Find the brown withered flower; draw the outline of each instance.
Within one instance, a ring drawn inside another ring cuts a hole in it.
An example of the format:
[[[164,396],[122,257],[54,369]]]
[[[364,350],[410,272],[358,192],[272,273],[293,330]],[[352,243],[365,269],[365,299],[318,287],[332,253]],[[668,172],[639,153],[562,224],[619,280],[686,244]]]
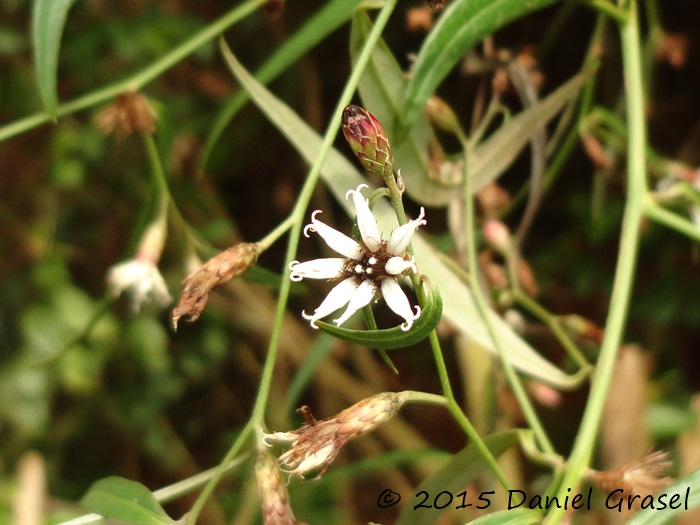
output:
[[[192,322],[196,321],[205,307],[210,294],[217,288],[225,284],[245,271],[256,261],[260,253],[261,247],[258,243],[241,243],[222,252],[210,259],[198,270],[186,277],[181,284],[183,288],[179,302],[172,312],[173,329],[177,330],[177,325],[180,319],[184,317],[187,321]]]
[[[320,478],[345,444],[352,439],[372,430],[395,415],[407,398],[403,393],[388,392],[375,395],[360,401],[331,418],[318,421],[314,419],[307,407],[304,414],[308,422],[298,429],[287,432],[276,432],[265,434],[263,439],[267,445],[271,442],[292,443],[292,448],[278,458],[279,463],[288,474],[303,477],[306,473],[319,469],[316,479]]]
[[[640,459],[632,463],[610,471],[592,471],[588,476],[601,491],[608,492],[621,488],[626,494],[637,495],[643,498],[648,495],[654,495],[673,482],[673,479],[665,475],[672,463],[668,459],[668,453],[664,451],[657,451],[647,454]]]
[[[275,458],[265,450],[259,450],[255,467],[255,477],[262,508],[263,521],[264,525],[306,525],[305,523],[297,520],[293,514],[287,489],[281,473]]]
[[[95,116],[95,125],[105,134],[115,133],[119,136],[128,136],[135,132],[140,132],[152,135],[155,131],[155,123],[157,119],[157,115],[147,97],[138,92],[127,92],[118,95],[113,103],[101,109]]]

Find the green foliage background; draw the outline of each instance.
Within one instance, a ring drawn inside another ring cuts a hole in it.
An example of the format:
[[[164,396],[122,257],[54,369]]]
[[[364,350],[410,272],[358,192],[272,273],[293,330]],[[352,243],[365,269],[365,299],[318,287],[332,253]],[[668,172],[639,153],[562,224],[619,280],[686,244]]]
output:
[[[214,295],[200,321],[171,332],[168,313],[147,308],[134,316],[126,300],[110,301],[104,284],[107,269],[131,254],[153,204],[150,169],[142,142],[136,137],[105,137],[93,123],[94,107],[0,142],[0,492],[0,522],[8,522],[19,457],[37,450],[45,460],[52,522],[81,513],[73,504],[95,480],[113,474],[137,480],[154,489],[194,475],[219,462],[248,417],[254,401],[275,305],[274,279],[263,284],[241,283]],[[239,89],[212,40],[142,89],[159,112],[157,142],[165,164],[172,195],[186,221],[210,244],[210,252],[263,237],[288,215],[308,168],[304,161],[254,106],[248,104],[225,130],[202,170],[202,148],[222,107]],[[578,313],[602,327],[607,315],[625,193],[624,163],[598,176],[578,144],[542,207],[525,250],[541,290],[538,300],[555,313]],[[625,342],[641,342],[652,363],[648,430],[661,443],[669,443],[695,423],[687,402],[700,387],[698,243],[650,222],[644,229]],[[61,45],[57,85],[60,103],[120,79],[152,63],[230,8],[228,1],[95,1],[76,2],[68,17]],[[698,43],[691,39],[684,68],[658,64],[650,75],[649,124],[651,146],[657,155],[695,166],[699,161],[700,72]],[[595,18],[591,8],[571,2],[526,17],[497,34],[497,45],[516,49],[536,44],[547,92],[578,71]],[[346,23],[287,70],[269,87],[320,133],[351,70]],[[0,127],[42,110],[32,64],[29,1],[0,0]],[[439,391],[438,377],[423,372],[432,362],[426,346],[391,355],[402,374],[398,380],[371,355],[352,356],[354,349],[304,330],[301,340],[285,333],[284,345],[318,348],[318,375],[324,375],[324,359],[333,360],[363,387]],[[358,523],[371,518],[375,502],[362,484],[382,485],[375,472],[368,478],[341,473],[315,486],[292,487],[296,510],[310,523]],[[277,17],[258,10],[225,33],[227,41],[247,68],[253,71],[319,8],[316,2],[290,2]],[[300,424],[292,408],[305,401],[329,415],[358,399],[351,384],[341,384],[337,392],[327,382],[309,379],[298,399],[285,397],[303,358],[282,358],[271,396],[270,426],[282,429]],[[428,410],[406,416],[429,445],[452,452],[463,446],[461,434],[443,412]],[[252,493],[248,464],[225,482],[217,502],[207,508],[206,523],[226,523]],[[406,69],[425,34],[408,30],[402,19],[420,1],[400,4],[383,38]],[[566,422],[553,430],[552,439],[567,451],[586,399],[580,392],[566,395],[560,407],[541,410],[545,422]],[[596,92],[600,103],[613,108],[621,98],[618,46],[611,33]],[[160,267],[174,296],[187,272],[181,230],[172,228]],[[468,123],[477,80],[454,71],[438,91]],[[700,18],[696,2],[658,2],[667,30],[691,35]],[[350,223],[320,186],[312,199],[312,209],[324,208],[329,222],[349,232]],[[567,364],[555,340],[537,328],[525,337],[554,362]],[[499,182],[514,194],[527,180],[527,154]],[[291,316],[320,299],[324,290],[310,287],[293,291]],[[259,266],[282,274],[284,242],[264,253]],[[428,225],[437,245],[452,246],[438,210]],[[167,507],[174,517],[188,511],[194,498],[183,498]],[[319,245],[301,243],[301,261],[319,252]],[[505,219],[516,227],[518,212]]]

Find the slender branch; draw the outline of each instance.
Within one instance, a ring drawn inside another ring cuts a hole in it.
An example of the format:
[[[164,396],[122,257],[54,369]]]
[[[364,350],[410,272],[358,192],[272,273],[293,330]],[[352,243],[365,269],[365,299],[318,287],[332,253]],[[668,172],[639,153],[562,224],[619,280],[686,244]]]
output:
[[[290,219],[293,223],[290,234],[285,260],[285,268],[295,258],[303,221],[303,217],[321,173],[321,169],[332,146],[341,122],[342,111],[350,101],[373,50],[398,0],[388,0],[381,10],[358,58],[357,64],[348,80],[330,120],[320,150],[301,190]],[[264,424],[264,414],[266,409],[279,347],[282,324],[288,301],[291,283],[291,279],[283,279],[280,288],[275,315],[275,320],[262,373],[257,397],[247,428],[261,428]],[[188,524],[195,524],[203,506],[223,474],[223,467],[227,464],[227,460],[234,456],[241,441],[240,437],[229,452],[219,468],[220,473],[211,479],[188,515]],[[222,40],[222,51],[230,56],[230,51]]]
[[[58,106],[55,116],[60,117],[100,104],[128,91],[137,91],[200,47],[215,38],[229,27],[241,20],[266,3],[266,0],[248,0],[218,19],[153,63],[135,74],[121,81],[99,89]],[[0,128],[0,142],[51,121],[53,117],[47,112],[40,112],[9,124]]]
[[[657,222],[688,236],[696,241],[700,242],[700,229],[697,225],[686,219],[672,212],[667,210],[655,202],[651,198],[645,199],[644,213],[647,217]]]
[[[590,393],[576,440],[567,464],[567,469],[559,488],[558,496],[565,497],[568,489],[577,486],[589,466],[596,441],[599,426],[622,337],[632,290],[644,203],[646,192],[646,130],[642,67],[641,46],[638,23],[637,0],[629,0],[629,19],[620,28],[626,96],[626,113],[628,134],[627,185],[628,192],[622,226],[621,239],[613,291],[602,345]],[[553,508],[546,518],[545,523],[553,525],[561,522],[565,510]]]

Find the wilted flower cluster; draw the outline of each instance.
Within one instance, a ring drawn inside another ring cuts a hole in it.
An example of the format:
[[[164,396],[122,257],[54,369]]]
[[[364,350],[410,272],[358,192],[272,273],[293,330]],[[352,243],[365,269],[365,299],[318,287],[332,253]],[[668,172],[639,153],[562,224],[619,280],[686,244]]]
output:
[[[409,330],[422,311],[418,305],[412,308],[398,281],[408,273],[417,271],[414,259],[406,254],[406,250],[417,228],[426,223],[422,207],[419,217],[399,227],[387,240],[383,240],[367,200],[360,191],[368,186],[361,184],[357,189],[348,191],[346,197],[352,197],[356,209],[357,223],[361,238],[359,242],[330,227],[315,217],[322,211],[316,210],[311,214],[311,223],[303,230],[307,238],[309,231],[318,233],[330,247],[344,257],[317,259],[305,262],[294,261],[289,265],[292,280],[301,282],[304,278],[319,279],[341,279],[311,316],[303,312],[304,318],[309,320],[312,327],[316,328],[316,321],[347,305],[345,312],[333,321],[339,326],[349,319],[351,315],[371,302],[376,293],[380,291],[388,306],[406,321],[400,326],[404,330]]]
[[[655,494],[673,482],[672,478],[665,476],[672,463],[668,459],[668,453],[664,451],[655,451],[632,463],[613,470],[601,472],[595,471],[590,476],[599,489],[608,492],[621,488],[625,493],[637,495],[642,497]]]
[[[209,297],[212,292],[246,271],[257,260],[262,247],[257,243],[240,243],[218,254],[210,259],[199,268],[184,279],[182,283],[182,292],[178,305],[173,309],[172,316],[173,329],[177,329],[178,323],[181,317],[190,322],[197,320],[207,303]]]
[[[258,454],[255,469],[256,482],[262,506],[263,521],[264,525],[307,525],[296,519],[291,508],[287,488],[275,458],[264,450],[260,450]]]
[[[156,265],[160,257],[164,242],[166,225],[164,218],[158,218],[148,227],[141,240],[135,256],[131,259],[115,265],[108,272],[107,277],[108,285],[112,294],[117,297],[126,291],[131,297],[132,310],[137,313],[144,303],[151,300],[162,308],[172,301],[165,282]]]
[[[373,429],[396,414],[406,399],[401,393],[388,392],[375,395],[355,404],[331,418],[318,421],[309,416],[309,421],[298,429],[288,432],[276,432],[264,435],[265,443],[273,442],[292,443],[291,449],[279,457],[279,462],[289,474],[302,476],[307,473],[320,468],[317,477],[321,477],[340,450],[348,441]]]

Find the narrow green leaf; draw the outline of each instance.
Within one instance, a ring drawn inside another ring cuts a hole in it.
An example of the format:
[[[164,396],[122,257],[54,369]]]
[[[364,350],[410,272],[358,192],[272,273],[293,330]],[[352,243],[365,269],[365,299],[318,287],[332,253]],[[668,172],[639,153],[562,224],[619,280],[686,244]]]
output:
[[[518,509],[504,510],[490,514],[469,522],[469,525],[535,525],[542,523],[542,516],[540,512],[530,509]]]
[[[93,484],[85,496],[81,499],[80,504],[88,510],[109,518],[120,520],[135,525],[172,525],[176,523],[165,512],[153,494],[142,484],[116,476],[112,476],[99,480]]]
[[[436,138],[425,114],[421,112],[412,126],[406,139],[398,143],[392,140],[396,135],[395,123],[401,114],[401,108],[406,82],[403,72],[384,42],[380,41],[374,52],[359,85],[359,91],[366,108],[378,118],[390,139],[396,158],[397,166],[401,168],[407,193],[416,201],[429,206],[443,206],[463,196],[461,180],[449,185],[430,177],[431,169],[429,158],[429,150],[436,147]],[[565,105],[577,95],[587,78],[587,73],[580,73],[533,106],[509,119],[483,142],[474,148],[471,160],[470,172],[474,177],[474,192],[495,180],[512,165],[534,134],[554,118]],[[351,55],[357,55],[372,27],[372,22],[364,12],[358,12],[354,15],[351,37]]]
[[[75,0],[34,0],[31,25],[31,30],[34,53],[34,64],[41,98],[47,112],[55,119],[57,104],[57,71],[61,37],[67,15]]]
[[[255,74],[255,78],[265,86],[272,81],[303,55],[348,20],[357,6],[363,0],[331,0],[322,7],[297,30],[292,36],[288,38],[260,68]],[[214,149],[225,129],[238,112],[249,100],[248,94],[244,91],[240,91],[227,101],[221,110],[206,140],[199,162],[200,170],[204,169]]]
[[[414,252],[420,271],[429,276],[441,292],[444,305],[443,313],[460,331],[490,352],[496,353],[492,340],[478,313],[470,291],[463,281],[450,270],[431,246],[417,233],[412,240]],[[221,41],[222,51],[229,67],[238,80],[249,93],[256,104],[297,150],[307,162],[313,163],[322,143],[321,137],[312,129],[290,108],[257,82],[237,60],[225,43]],[[494,312],[490,312],[491,322],[503,341],[507,359],[519,370],[533,377],[558,388],[570,389],[581,383],[581,376],[567,375],[547,361],[523,340]],[[333,194],[348,213],[354,212],[345,197],[347,190],[367,182],[347,159],[335,149],[331,149],[320,173]],[[381,231],[391,231],[398,227],[395,215],[388,203],[379,201],[373,211]]]
[[[389,329],[363,330],[355,330],[336,326],[325,322],[316,321],[320,329],[340,339],[372,348],[382,350],[391,350],[406,347],[417,343],[427,338],[440,321],[442,315],[443,303],[439,291],[427,276],[422,276],[426,300],[420,316],[408,331],[403,331],[400,326]]]
[[[626,524],[630,525],[655,525],[671,522],[672,518],[686,511],[700,506],[700,468],[667,487],[655,496],[654,508],[648,507],[635,514]],[[623,508],[627,508],[627,494],[618,494],[611,496],[608,506],[616,504],[620,497],[624,496]],[[674,508],[670,508],[673,497],[678,497],[674,502]],[[661,507],[662,502],[661,497],[664,493],[663,503],[665,507]]]
[[[484,38],[510,22],[525,15],[553,4],[559,0],[454,0],[444,11],[421,47],[406,90],[401,116],[399,133],[404,135],[417,120],[425,103],[440,83],[465,53]]]
[[[462,503],[471,503],[473,509],[477,505],[487,510],[491,504],[488,498],[493,498],[493,494],[484,494],[485,499],[479,500],[479,492],[468,492],[464,497],[460,496],[454,499],[459,494],[478,476],[488,468],[487,463],[474,445],[470,445],[453,456],[434,474],[424,480],[414,492],[417,496],[409,499],[410,503],[405,505],[394,525],[430,525],[437,522],[442,510],[433,505],[437,495],[443,492],[447,492],[453,496],[453,502],[446,507],[453,508]],[[485,444],[496,458],[518,442],[519,431],[510,430],[500,433],[491,435],[484,439]],[[424,499],[423,506],[415,506]],[[445,503],[444,499],[438,505]]]
[[[424,113],[418,116],[406,140],[399,142],[392,139],[396,136],[395,125],[401,110],[403,96],[407,80],[403,71],[384,41],[380,39],[360,80],[358,89],[364,105],[380,122],[388,135],[397,162],[396,166],[400,169],[405,182],[408,195],[416,201],[429,206],[444,205],[455,198],[461,190],[445,186],[429,178],[431,170],[429,158],[430,147],[438,147],[437,139]],[[373,25],[365,11],[357,11],[353,17],[350,44],[351,59],[354,64]]]
[[[589,77],[588,73],[581,72],[534,105],[509,119],[486,140],[474,148],[471,160],[470,172],[474,174],[473,189],[477,191],[499,177],[513,163],[535,133],[546,125],[567,103],[575,98]]]

